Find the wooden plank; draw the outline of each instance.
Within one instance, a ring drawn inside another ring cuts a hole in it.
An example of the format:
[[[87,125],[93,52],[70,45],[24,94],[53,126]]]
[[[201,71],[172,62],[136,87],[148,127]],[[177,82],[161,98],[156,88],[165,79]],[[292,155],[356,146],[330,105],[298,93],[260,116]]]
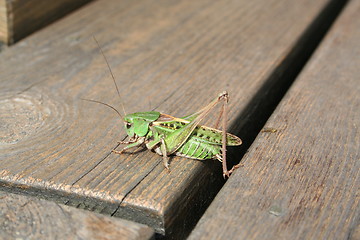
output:
[[[189,239],[235,239],[280,239],[360,239],[360,197],[359,193],[360,179],[360,106],[359,68],[360,40],[360,0],[351,1],[304,70],[267,123],[263,131],[258,137],[244,158],[244,166],[231,177],[199,222]]]
[[[5,42],[6,39],[8,39],[8,21],[6,7],[6,1],[4,0],[0,0],[0,42]]]
[[[184,116],[197,110],[209,102],[221,91],[228,90],[230,95],[229,114],[230,131],[240,135],[248,145],[247,136],[255,133],[254,125],[259,119],[257,112],[263,113],[268,106],[269,96],[275,96],[286,80],[287,76],[302,64],[307,47],[313,43],[313,33],[317,33],[329,9],[337,7],[336,2],[324,0],[292,1],[234,1],[230,0],[224,1],[114,1],[95,1],[73,15],[65,18],[13,47],[2,52],[0,58],[1,117],[3,124],[1,129],[0,184],[5,190],[38,195],[74,206],[125,218],[146,224],[163,234],[186,234],[223,184],[221,163],[213,161],[203,162],[174,157],[170,163],[171,172],[164,170],[161,157],[148,151],[131,154],[115,155],[109,153],[125,135],[120,118],[104,106],[83,101],[79,98],[96,99],[119,107],[119,102],[104,61],[93,39],[94,33],[102,46],[120,86],[120,90],[127,112],[133,112],[154,109],[177,116]],[[204,124],[213,123],[218,116],[214,114],[213,119],[207,119]]]
[[[68,13],[80,7],[90,0],[79,0],[75,1],[69,0],[54,0],[50,1],[44,0],[0,0],[0,41],[4,42],[7,44],[11,44],[23,38],[37,30],[49,24],[62,17]]]
[[[110,239],[135,239],[139,240],[148,239],[154,239],[154,231],[147,226],[121,219],[113,218],[51,202],[30,197],[7,193],[0,191],[0,239]]]

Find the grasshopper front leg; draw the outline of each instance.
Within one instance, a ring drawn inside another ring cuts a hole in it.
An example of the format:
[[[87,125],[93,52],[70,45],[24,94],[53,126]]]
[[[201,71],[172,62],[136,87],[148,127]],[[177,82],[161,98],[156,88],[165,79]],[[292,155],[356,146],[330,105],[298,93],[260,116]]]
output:
[[[120,151],[112,150],[112,152],[117,154],[121,154],[125,151],[131,148],[137,147],[143,144],[145,140],[145,138],[143,137],[138,138],[135,142],[130,141],[126,142],[122,141],[118,143],[123,144],[130,144],[126,146],[121,150]]]

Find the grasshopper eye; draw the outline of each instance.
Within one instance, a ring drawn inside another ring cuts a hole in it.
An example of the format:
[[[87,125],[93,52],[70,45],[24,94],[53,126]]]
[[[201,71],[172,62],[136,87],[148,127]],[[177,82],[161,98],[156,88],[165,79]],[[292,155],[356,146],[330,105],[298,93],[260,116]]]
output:
[[[131,128],[132,124],[130,123],[126,123],[126,127],[127,129]]]

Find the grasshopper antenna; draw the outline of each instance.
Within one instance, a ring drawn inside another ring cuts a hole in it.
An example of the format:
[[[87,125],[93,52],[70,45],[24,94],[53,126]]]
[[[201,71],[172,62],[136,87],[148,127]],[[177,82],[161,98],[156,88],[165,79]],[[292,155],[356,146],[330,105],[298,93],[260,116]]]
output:
[[[126,113],[119,90],[113,73],[110,66],[108,61],[99,43],[95,37],[94,35],[93,37],[94,39],[97,44],[98,47],[106,63],[112,78],[117,91],[117,93],[119,97],[122,108],[124,115],[126,115]],[[107,104],[104,104],[104,105],[114,109],[113,107]],[[115,111],[119,113],[117,110]],[[95,102],[97,101],[92,101]],[[100,103],[99,101],[98,103]]]
[[[101,104],[106,106],[110,108],[116,112],[121,118],[122,120],[123,118],[123,117],[118,110],[114,107],[110,105],[109,104],[94,100],[82,98],[80,99],[83,100],[87,101]]]

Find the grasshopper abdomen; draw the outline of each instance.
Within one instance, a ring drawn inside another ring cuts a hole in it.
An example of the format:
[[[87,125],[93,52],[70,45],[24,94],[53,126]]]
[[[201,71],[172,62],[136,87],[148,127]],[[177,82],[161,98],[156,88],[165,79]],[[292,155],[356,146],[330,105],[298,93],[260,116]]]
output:
[[[201,160],[211,159],[218,158],[217,156],[220,156],[221,152],[221,146],[217,145],[206,144],[206,143],[193,139],[195,138],[190,138],[182,147],[175,152],[175,155],[183,157]]]
[[[201,160],[210,159],[217,159],[222,162],[222,136],[223,132],[219,130],[212,128],[204,126],[197,126],[187,140],[183,144],[183,145],[174,152],[175,155],[184,157],[189,158]],[[158,133],[162,134],[165,136],[172,132],[185,126],[191,122],[180,118],[173,118],[173,121],[164,122],[158,121],[154,122],[153,125]],[[241,140],[237,136],[227,133],[227,146],[236,146],[241,144]],[[162,154],[158,148],[156,152]]]

